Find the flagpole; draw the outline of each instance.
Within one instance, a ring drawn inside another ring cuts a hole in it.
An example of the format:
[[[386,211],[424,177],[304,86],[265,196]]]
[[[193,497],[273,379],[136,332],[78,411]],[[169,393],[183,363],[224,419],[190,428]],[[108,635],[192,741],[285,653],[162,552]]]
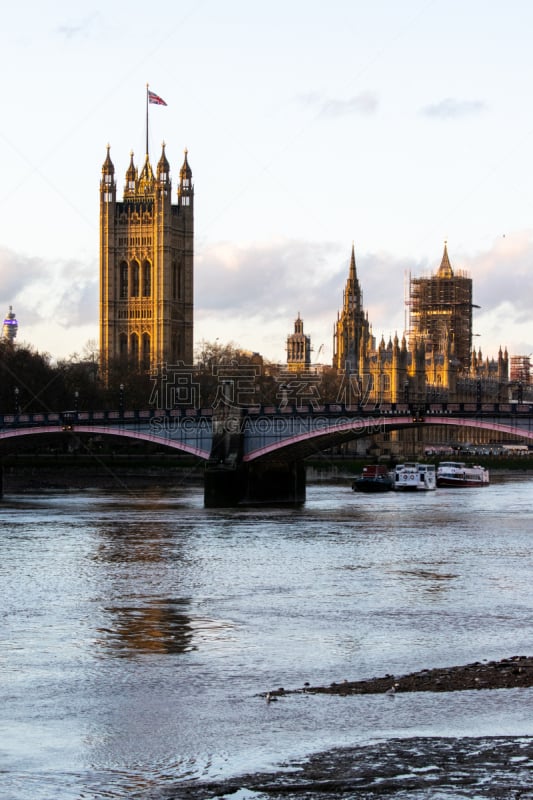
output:
[[[146,157],[148,157],[149,150],[148,149],[148,116],[149,110],[148,112],[149,106],[149,85],[147,82],[146,87]]]

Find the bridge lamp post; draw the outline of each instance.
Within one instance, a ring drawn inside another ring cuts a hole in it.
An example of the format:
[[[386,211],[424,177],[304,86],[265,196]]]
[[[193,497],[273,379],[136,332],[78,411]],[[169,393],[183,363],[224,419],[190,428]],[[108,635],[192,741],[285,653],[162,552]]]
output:
[[[479,409],[480,411],[483,398],[483,389],[482,380],[480,379],[479,378],[476,384],[476,400],[478,411]]]
[[[15,414],[18,416],[20,413],[20,404],[19,397],[20,391],[17,386],[14,389],[14,396]]]
[[[74,395],[74,406],[76,413],[78,410],[79,396],[79,392],[75,390]]]
[[[119,413],[121,418],[123,417],[124,411],[124,388],[125,388],[123,383],[121,383],[119,387]]]

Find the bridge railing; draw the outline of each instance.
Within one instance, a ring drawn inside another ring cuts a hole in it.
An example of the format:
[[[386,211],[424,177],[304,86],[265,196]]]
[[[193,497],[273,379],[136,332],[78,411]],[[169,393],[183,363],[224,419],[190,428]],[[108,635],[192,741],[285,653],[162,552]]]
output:
[[[0,428],[17,427],[55,426],[59,427],[72,426],[76,424],[101,426],[107,423],[114,424],[134,424],[163,416],[172,418],[185,416],[190,417],[199,416],[203,418],[212,416],[212,409],[202,409],[189,408],[168,410],[152,409],[126,410],[122,411],[115,410],[76,411],[72,410],[57,412],[28,412],[13,414],[0,414]]]
[[[403,415],[410,414],[419,419],[443,414],[450,415],[473,416],[501,414],[533,414],[533,405],[529,403],[486,403],[464,402],[460,403],[383,403],[372,405],[317,404],[285,405],[259,405],[240,408],[239,412],[244,416],[295,415],[347,415],[371,417],[380,417],[384,415]],[[56,426],[60,428],[73,428],[76,424],[100,426],[107,424],[134,425],[157,418],[209,418],[215,416],[217,409],[209,408],[142,409],[136,410],[70,410],[54,412],[30,412],[6,414],[0,414],[0,428],[48,426]]]

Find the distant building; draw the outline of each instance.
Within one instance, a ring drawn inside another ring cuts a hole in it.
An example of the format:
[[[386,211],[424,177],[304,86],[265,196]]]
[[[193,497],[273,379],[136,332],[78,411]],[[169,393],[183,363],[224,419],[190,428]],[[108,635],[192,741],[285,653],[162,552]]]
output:
[[[303,322],[298,312],[298,316],[294,324],[294,333],[287,336],[287,367],[289,371],[296,372],[309,370],[311,365],[311,343],[310,336],[304,334]]]
[[[441,263],[436,273],[430,277],[410,278],[409,312],[409,340],[412,347],[415,340],[424,342],[427,353],[441,353],[449,349],[458,363],[459,371],[468,372],[470,367],[472,344],[472,280],[465,271],[453,270],[449,259],[446,242]]]
[[[463,272],[453,273],[445,243],[443,258],[437,272],[433,277],[412,279],[410,290],[410,330],[400,340],[397,334],[386,343],[383,336],[377,346],[363,303],[362,293],[356,271],[354,247],[352,246],[348,277],[343,295],[343,305],[334,327],[334,350],[333,367],[343,376],[341,400],[348,404],[360,402],[425,404],[452,400],[479,401],[484,399],[493,401],[506,399],[509,361],[507,353],[500,349],[497,358],[483,359],[481,352],[471,351],[472,331],[472,280]]]
[[[510,378],[511,382],[520,383],[528,386],[531,382],[531,366],[530,355],[525,356],[511,356]]]
[[[13,342],[17,335],[18,329],[18,323],[16,319],[16,316],[12,309],[12,306],[9,306],[9,311],[5,318],[3,323],[2,334],[2,338],[11,342]]]
[[[148,154],[139,175],[132,155],[125,177],[123,200],[117,202],[116,193],[115,170],[108,147],[100,185],[100,346],[102,375],[106,382],[111,364],[127,365],[134,370],[151,370],[164,363],[193,362],[193,273],[194,191],[186,152],[179,174],[177,202],[172,204],[170,169],[164,146],[154,175]]]

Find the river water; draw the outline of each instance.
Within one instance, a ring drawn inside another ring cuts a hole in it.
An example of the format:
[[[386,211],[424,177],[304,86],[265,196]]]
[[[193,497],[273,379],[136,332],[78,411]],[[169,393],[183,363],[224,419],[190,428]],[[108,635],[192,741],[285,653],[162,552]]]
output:
[[[174,490],[112,493],[92,491],[64,494],[6,496],[0,503],[0,584],[2,592],[0,635],[0,797],[4,800],[95,798],[164,798],[185,796],[185,787],[263,771],[286,769],[317,752],[357,746],[374,758],[382,743],[448,741],[499,741],[514,748],[516,763],[528,767],[516,779],[527,793],[532,760],[515,753],[533,734],[533,689],[414,695],[340,697],[294,694],[269,705],[261,694],[270,689],[322,684],[533,653],[533,510],[531,502],[533,476],[494,477],[489,488],[368,496],[352,492],[348,483],[309,485],[306,505],[297,509],[204,509],[202,487],[178,486]],[[393,797],[482,797],[480,785],[491,781],[488,766],[471,793],[397,794]],[[265,797],[243,788],[233,798]]]

